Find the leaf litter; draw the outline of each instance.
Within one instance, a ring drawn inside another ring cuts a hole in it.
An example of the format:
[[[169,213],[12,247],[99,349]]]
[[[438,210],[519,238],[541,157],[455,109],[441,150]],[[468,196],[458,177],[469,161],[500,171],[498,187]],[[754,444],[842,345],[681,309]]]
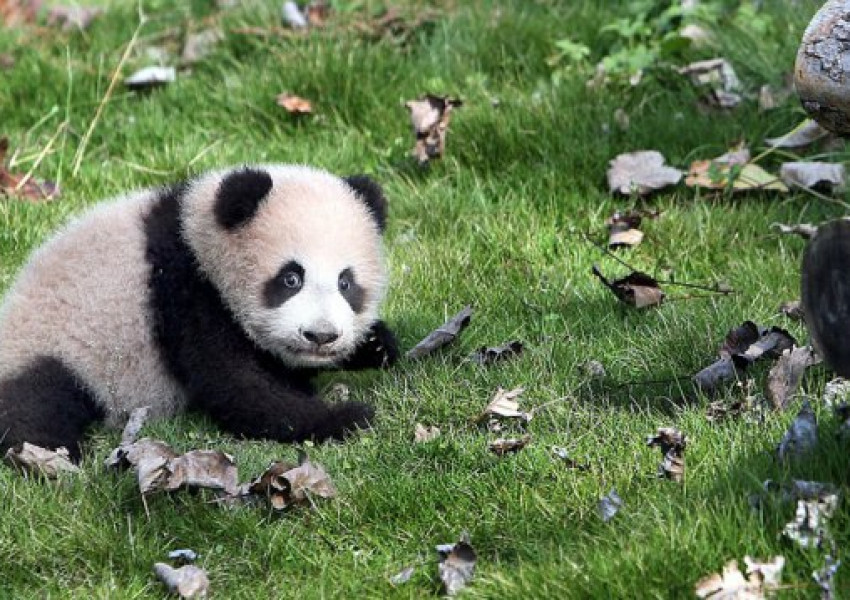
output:
[[[622,302],[636,308],[645,308],[661,305],[666,295],[661,289],[657,280],[647,274],[634,270],[625,277],[611,281],[606,278],[594,264],[591,272]]]
[[[413,154],[422,165],[433,159],[441,158],[444,154],[447,132],[453,111],[463,105],[462,101],[445,96],[426,94],[418,99],[408,101],[404,104],[410,112],[411,122],[416,140]]]
[[[627,211],[617,211],[605,222],[609,232],[608,248],[628,247],[633,247],[637,245],[642,241],[644,234],[639,228],[642,222],[642,216],[640,212],[631,210]]]
[[[10,447],[3,458],[9,465],[22,471],[34,474],[39,474],[49,479],[58,479],[62,473],[77,473],[81,469],[71,461],[68,450],[63,446],[53,451],[24,441],[19,447]]]
[[[461,332],[470,324],[473,313],[473,309],[469,306],[467,306],[458,313],[452,317],[445,323],[427,336],[406,353],[407,358],[416,359],[426,356],[432,353],[436,350],[454,341]]]
[[[607,176],[610,192],[618,192],[625,195],[645,195],[662,188],[677,184],[682,179],[682,172],[676,168],[665,165],[665,158],[660,152],[652,150],[620,154],[610,161]]]
[[[822,361],[810,346],[803,346],[784,350],[775,364],[769,371],[766,387],[766,396],[776,410],[782,410],[786,408],[797,391],[803,374],[808,367],[818,364]]]
[[[441,430],[435,426],[426,426],[420,423],[416,423],[414,433],[414,442],[419,443],[423,443],[431,441],[435,439],[441,435]]]
[[[519,403],[516,399],[524,393],[525,388],[519,387],[509,390],[499,387],[496,392],[493,398],[482,413],[475,419],[475,423],[480,424],[488,421],[491,419],[518,419],[524,422],[530,421],[532,417],[531,413],[524,412],[519,410]]]
[[[308,100],[294,94],[287,92],[283,92],[276,97],[277,104],[286,110],[289,114],[296,115],[304,115],[313,113],[312,103]]]
[[[684,482],[685,470],[685,463],[684,454],[687,444],[686,436],[678,429],[671,427],[663,427],[658,429],[655,435],[648,436],[646,442],[648,447],[659,447],[663,457],[658,469],[658,476],[680,483]]]
[[[201,598],[206,597],[209,589],[209,581],[206,571],[194,565],[185,565],[178,568],[174,568],[166,563],[158,562],[154,566],[154,571],[156,575],[166,586],[170,592],[183,598]]]
[[[812,451],[817,444],[817,423],[815,415],[808,401],[806,401],[789,427],[776,449],[777,457],[780,461],[802,457]]]
[[[489,451],[500,457],[509,454],[518,452],[526,447],[531,441],[531,435],[527,434],[520,437],[510,438],[500,438],[489,443],[488,446]]]
[[[846,167],[840,163],[808,162],[785,162],[780,167],[780,177],[784,183],[790,186],[796,186],[808,189],[825,187],[835,191],[840,191],[845,188],[846,180]]]
[[[789,132],[781,136],[765,139],[765,144],[770,147],[779,148],[800,148],[811,144],[823,138],[831,135],[829,131],[820,126],[817,122],[811,119],[806,120]]]
[[[481,347],[469,357],[471,361],[480,365],[485,366],[490,365],[520,356],[523,352],[524,348],[524,344],[519,341],[515,340],[496,347]]]
[[[471,545],[468,533],[464,532],[458,542],[454,544],[442,544],[435,547],[439,555],[438,573],[446,594],[452,596],[461,591],[473,578],[477,561],[477,554]]]
[[[777,589],[781,582],[781,572],[785,564],[784,556],[778,555],[767,561],[757,561],[748,556],[744,557],[748,578],[739,570],[737,561],[733,559],[727,562],[723,569],[722,573],[713,573],[699,580],[695,585],[695,592],[698,598],[713,600],[758,600],[766,598],[767,594]]]
[[[612,488],[610,492],[599,500],[598,505],[598,510],[601,517],[604,522],[610,521],[623,506],[623,501],[614,488]]]

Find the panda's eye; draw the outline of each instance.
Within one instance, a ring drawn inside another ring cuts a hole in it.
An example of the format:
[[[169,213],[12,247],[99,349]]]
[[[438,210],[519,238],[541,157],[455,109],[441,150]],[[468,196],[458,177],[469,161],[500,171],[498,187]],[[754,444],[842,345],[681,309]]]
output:
[[[339,277],[338,286],[340,291],[344,292],[349,290],[351,286],[351,282],[350,277],[345,271]]]
[[[289,271],[283,274],[283,282],[286,287],[292,289],[301,287],[302,283],[301,276],[297,272],[293,271]]]

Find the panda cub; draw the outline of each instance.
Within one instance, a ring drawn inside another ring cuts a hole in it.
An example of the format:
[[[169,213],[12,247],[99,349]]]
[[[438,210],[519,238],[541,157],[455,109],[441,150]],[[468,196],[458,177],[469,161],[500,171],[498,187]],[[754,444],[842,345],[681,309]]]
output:
[[[215,171],[165,189],[143,191],[96,207],[56,235],[32,256],[0,306],[0,451],[25,441],[49,448],[65,446],[76,460],[86,428],[97,420],[119,427],[132,409],[149,404],[153,416],[166,417],[186,409],[203,411],[226,431],[241,436],[286,441],[337,439],[354,429],[367,426],[374,410],[357,402],[324,403],[310,381],[320,368],[374,368],[391,365],[398,357],[397,340],[378,316],[387,281],[382,244],[387,206],[380,187],[366,176],[342,178],[304,166],[267,165]]]

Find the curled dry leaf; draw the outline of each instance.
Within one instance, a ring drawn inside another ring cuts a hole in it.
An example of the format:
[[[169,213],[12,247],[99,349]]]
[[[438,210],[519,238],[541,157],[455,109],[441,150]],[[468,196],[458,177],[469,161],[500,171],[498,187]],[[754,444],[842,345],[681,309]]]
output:
[[[308,460],[304,460],[300,465],[294,467],[290,464],[285,462],[273,462],[262,475],[249,486],[249,492],[266,497],[274,510],[282,510],[295,505],[308,504],[312,495],[325,498],[335,497],[337,492],[329,476],[320,465],[312,463]]]
[[[531,436],[527,434],[517,438],[501,438],[489,443],[488,448],[489,450],[498,456],[503,456],[510,453],[514,453],[519,451],[526,447],[531,442]]]
[[[768,374],[766,390],[766,396],[776,410],[784,410],[797,390],[804,371],[809,367],[819,363],[820,359],[809,345],[785,350]]]
[[[164,489],[168,491],[173,491],[182,487],[216,489],[220,489],[231,495],[238,493],[239,489],[238,474],[237,468],[231,456],[218,450],[194,450],[172,459],[167,463],[168,479]]]
[[[34,474],[39,474],[50,479],[56,479],[63,473],[75,473],[79,471],[78,467],[70,461],[68,450],[62,446],[54,451],[27,442],[23,442],[19,448],[12,447],[7,450],[4,459],[10,465],[20,470]]]
[[[440,560],[438,567],[439,576],[441,580],[446,594],[452,596],[456,594],[466,586],[473,578],[478,555],[470,544],[468,534],[464,533],[457,544],[443,544],[436,547]]]
[[[481,347],[470,356],[470,360],[480,365],[491,365],[498,362],[516,357],[522,354],[524,347],[523,343],[519,341],[512,341],[497,347]]]
[[[682,178],[682,172],[675,168],[665,165],[665,159],[661,153],[653,150],[620,154],[610,161],[607,175],[610,191],[628,195],[634,194],[645,195],[651,192],[668,186],[677,184]]]
[[[295,115],[303,115],[312,113],[312,105],[310,101],[293,94],[287,92],[283,92],[277,96],[276,100],[277,104],[285,109],[289,113]]]
[[[431,333],[410,350],[406,353],[407,358],[416,359],[427,355],[433,352],[437,349],[450,343],[469,325],[473,312],[471,306],[467,306],[455,315],[444,324]]]
[[[780,166],[780,177],[789,187],[794,185],[805,188],[812,188],[826,186],[832,189],[840,190],[845,187],[846,177],[846,167],[840,163],[806,162],[786,162]]]
[[[623,212],[617,211],[606,222],[609,232],[609,238],[608,245],[610,248],[625,247],[632,247],[638,245],[642,240],[644,236],[643,232],[639,230],[642,220],[642,216],[639,212],[633,211],[627,211]]]
[[[784,566],[784,557],[776,556],[768,563],[757,563],[747,557],[749,578],[745,578],[738,568],[737,561],[733,559],[724,566],[722,574],[713,573],[699,580],[695,586],[695,593],[699,598],[713,600],[762,600],[766,597],[764,593],[779,584],[771,581],[779,581],[780,572]],[[771,582],[767,581],[770,576]]]
[[[414,441],[417,443],[421,443],[428,442],[435,439],[441,435],[441,432],[439,428],[435,426],[426,426],[420,423],[415,424]]]
[[[792,320],[796,321],[800,321],[804,320],[804,314],[801,302],[798,300],[789,300],[791,301],[786,301],[781,304],[778,309],[780,313]]]
[[[817,443],[817,423],[815,415],[809,403],[805,401],[798,414],[787,430],[777,447],[777,457],[781,461],[793,458],[799,458],[813,450]]]
[[[658,477],[667,478],[679,483],[684,481],[685,466],[684,453],[687,443],[686,437],[680,430],[670,427],[658,428],[656,435],[647,437],[647,446],[660,448],[663,458],[658,470]]]
[[[775,556],[768,560],[762,560],[754,559],[748,555],[744,557],[747,574],[751,576],[755,573],[759,575],[762,582],[765,587],[773,587],[781,584],[781,576],[785,563],[784,557],[780,555]]]
[[[768,190],[782,192],[789,192],[787,186],[776,176],[768,172],[757,164],[749,163],[742,165],[722,163],[715,160],[698,160],[691,163],[685,182],[689,187],[697,187],[715,190],[725,190],[730,189],[734,192],[741,192],[761,190]]]
[[[187,35],[184,44],[180,60],[183,65],[191,65],[199,62],[212,52],[216,44],[224,39],[224,33],[219,29],[215,28],[211,28]]]
[[[428,94],[418,99],[408,101],[404,104],[409,110],[416,141],[413,154],[421,164],[427,163],[430,159],[443,157],[447,132],[453,110],[462,106],[461,100]]]
[[[150,411],[150,406],[143,406],[132,410],[128,418],[128,420],[122,432],[121,445],[127,445],[132,443],[136,440],[141,429],[148,419]]]
[[[772,480],[767,480],[763,482],[764,492],[768,494],[777,495],[780,502],[796,502],[800,500],[830,502],[834,502],[830,498],[838,494],[838,489],[833,483],[804,480],[793,480],[789,483],[779,483]]]
[[[765,139],[765,144],[771,147],[782,148],[797,148],[805,146],[831,134],[827,130],[822,127],[815,121],[811,119],[806,119],[805,121],[786,134],[778,137]]]
[[[656,280],[645,273],[634,271],[625,277],[610,282],[594,265],[591,271],[604,285],[610,289],[621,302],[639,308],[651,307],[659,305],[663,302],[665,295]]]
[[[823,499],[813,500],[798,500],[794,519],[785,525],[783,532],[785,536],[794,541],[803,548],[821,548],[830,537],[827,527],[828,520],[832,517],[838,505],[838,495],[832,495]]]
[[[166,585],[170,593],[178,595],[182,598],[199,598],[206,597],[209,587],[209,580],[205,570],[193,565],[186,565],[176,569],[165,563],[155,563],[154,568],[155,575]]]
[[[702,85],[728,92],[733,92],[741,88],[740,80],[737,76],[730,62],[723,58],[715,58],[713,59],[703,60],[691,63],[679,69],[679,73],[690,77],[692,81],[695,85]]]
[[[135,72],[124,80],[125,86],[132,90],[141,91],[163,86],[176,81],[176,69],[173,67],[159,66],[147,66]]]
[[[608,495],[602,497],[598,503],[598,509],[601,517],[604,522],[608,522],[620,509],[623,505],[623,501],[617,493],[615,489],[612,488]]]
[[[531,420],[531,415],[525,412],[519,411],[519,404],[516,399],[524,393],[525,389],[521,386],[508,391],[499,387],[491,401],[485,409],[474,421],[479,424],[487,421],[492,418],[503,419],[520,419],[527,422]]]
[[[81,31],[87,29],[91,24],[103,11],[102,8],[89,6],[54,6],[49,9],[47,20],[49,25],[60,25],[63,31],[70,31],[76,29]]]

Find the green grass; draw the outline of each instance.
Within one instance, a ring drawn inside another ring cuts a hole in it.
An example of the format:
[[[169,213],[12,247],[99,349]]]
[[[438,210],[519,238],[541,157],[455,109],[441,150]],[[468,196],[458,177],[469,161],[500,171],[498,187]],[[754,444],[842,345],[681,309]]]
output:
[[[617,276],[626,270],[582,239],[581,231],[602,238],[606,216],[631,202],[609,195],[605,181],[606,162],[621,152],[654,147],[676,166],[719,154],[741,138],[755,146],[799,122],[803,115],[794,97],[771,113],[759,113],[753,100],[728,113],[701,111],[689,86],[670,77],[631,88],[586,89],[582,75],[552,86],[547,62],[556,40],[569,36],[599,49],[599,27],[623,14],[628,2],[450,2],[435,4],[439,17],[403,47],[337,29],[299,37],[247,35],[240,28],[277,26],[280,2],[250,2],[222,13],[202,2],[144,1],[148,20],[124,71],[146,64],[145,46],[180,43],[159,34],[220,23],[229,33],[211,56],[168,88],[141,95],[116,88],[94,128],[78,173],[73,175],[74,156],[138,21],[134,3],[106,2],[107,12],[85,33],[0,29],[0,50],[17,58],[0,85],[0,134],[8,135],[25,171],[63,123],[67,124],[37,170],[37,176],[61,182],[62,198],[40,205],[0,198],[0,290],[6,290],[29,253],[62,222],[102,198],[217,166],[246,162],[308,162],[342,174],[368,172],[381,182],[392,204],[386,240],[393,281],[384,313],[406,349],[468,302],[477,308],[472,324],[456,345],[434,357],[381,373],[326,375],[322,383],[346,382],[355,398],[375,404],[380,417],[373,431],[346,442],[310,448],[311,458],[325,466],[339,488],[339,498],[279,517],[257,510],[223,510],[190,493],[151,497],[147,516],[132,475],[106,472],[101,461],[118,440],[116,432],[94,431],[82,474],[53,484],[34,481],[0,468],[0,597],[156,598],[163,593],[151,570],[172,548],[189,547],[199,552],[216,597],[399,598],[437,595],[434,544],[454,541],[466,530],[479,555],[477,575],[466,595],[481,598],[688,597],[696,580],[734,558],[785,554],[785,597],[818,597],[810,572],[822,566],[822,553],[798,549],[778,537],[794,507],[771,506],[751,512],[747,497],[766,479],[808,478],[834,482],[848,491],[847,445],[835,439],[833,418],[820,406],[821,444],[809,461],[777,466],[770,454],[797,410],[768,414],[763,422],[734,421],[713,425],[704,418],[706,402],[683,383],[640,384],[692,374],[713,360],[726,330],[746,319],[787,327],[801,340],[806,331],[776,314],[779,302],[797,297],[802,240],[774,235],[771,222],[817,222],[843,214],[841,207],[801,193],[713,198],[680,186],[650,200],[664,215],[646,224],[647,240],[622,258],[651,274],[674,272],[678,281],[729,283],[739,292],[728,297],[674,301],[643,313],[622,307],[590,274],[591,264]],[[819,2],[762,2],[770,26],[763,32],[731,25],[719,32],[720,53],[731,60],[751,92],[790,73],[799,37]],[[529,423],[533,444],[517,454],[498,459],[485,448],[492,435],[469,425],[499,386],[525,386],[524,409],[569,395]],[[229,438],[201,418],[183,417],[145,429],[179,448],[221,448],[235,455],[246,480],[273,459],[295,457],[292,447]],[[452,120],[446,158],[421,171],[407,155],[413,140],[403,102],[426,92],[454,94],[465,101]],[[653,477],[661,454],[644,446],[645,435],[672,424],[688,434],[687,482],[682,486]],[[529,350],[518,360],[487,369],[464,360],[477,347],[522,339]],[[284,90],[313,99],[317,115],[293,121],[273,101]],[[850,520],[845,508],[831,521],[840,559],[849,560]],[[595,504],[614,486],[626,504],[610,523],[601,522]],[[381,2],[337,2],[339,21],[358,21]],[[591,470],[568,470],[550,457],[551,445],[565,446]],[[441,427],[442,438],[419,446],[411,442],[416,421]],[[604,362],[608,376],[589,384],[578,366],[589,358]],[[815,400],[829,374],[816,368],[804,379],[804,392]],[[423,562],[411,581],[394,589],[386,579],[406,566]],[[612,113],[622,106],[632,121],[627,132],[616,127]],[[401,4],[413,14],[427,4],[411,0]],[[837,581],[847,593],[850,583],[842,568]],[[760,391],[765,368],[753,371]],[[689,58],[714,56],[708,49]]]

